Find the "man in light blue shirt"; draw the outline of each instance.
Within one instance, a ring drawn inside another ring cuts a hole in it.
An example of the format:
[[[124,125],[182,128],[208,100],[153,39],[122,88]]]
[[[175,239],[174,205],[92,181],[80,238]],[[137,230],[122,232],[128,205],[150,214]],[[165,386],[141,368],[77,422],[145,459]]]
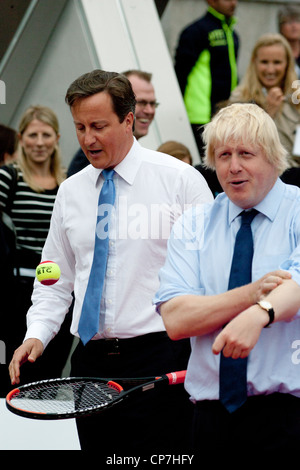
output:
[[[222,449],[229,444],[227,437],[241,446],[252,444],[261,449],[286,449],[300,438],[300,369],[295,354],[300,337],[300,211],[300,191],[297,187],[286,185],[278,178],[286,167],[286,151],[280,144],[275,124],[265,111],[253,104],[235,104],[221,110],[206,127],[203,135],[206,143],[206,165],[215,169],[224,191],[212,202],[188,211],[175,223],[169,242],[167,260],[160,272],[161,286],[154,299],[162,316],[169,335],[174,340],[191,336],[192,350],[186,377],[186,388],[195,404],[193,443],[196,450],[203,451]],[[241,223],[240,212],[254,207],[258,212],[251,225],[254,248],[251,283],[231,290],[227,290],[235,238]],[[219,371],[221,350],[224,356],[235,359],[247,357],[247,402],[231,414],[219,402]],[[263,299],[267,304],[256,304]]]

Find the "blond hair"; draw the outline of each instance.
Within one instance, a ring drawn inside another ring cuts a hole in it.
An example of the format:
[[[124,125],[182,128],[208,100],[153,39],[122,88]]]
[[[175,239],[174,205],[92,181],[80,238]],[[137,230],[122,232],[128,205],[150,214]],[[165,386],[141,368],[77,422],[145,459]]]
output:
[[[52,127],[57,136],[59,133],[59,123],[56,114],[49,108],[45,106],[30,106],[24,113],[19,124],[19,132],[22,136],[29,124],[34,120],[40,121]],[[36,192],[41,192],[45,190],[40,187],[34,182],[28,162],[27,157],[22,146],[19,144],[18,157],[17,162],[20,169],[21,169],[24,181]],[[57,144],[51,157],[50,168],[51,175],[55,178],[57,185],[60,185],[65,178],[65,172],[62,167],[61,162],[61,153],[58,145]]]
[[[215,147],[218,145],[223,145],[227,142],[231,141],[235,142],[240,141],[244,143],[253,144],[259,146],[264,153],[267,159],[277,170],[278,174],[282,174],[288,167],[287,152],[280,142],[278,132],[275,124],[272,118],[262,108],[255,104],[249,103],[235,103],[221,109],[205,127],[203,133],[203,138],[206,150],[205,154],[204,163],[208,168],[215,169]]]
[[[263,107],[266,107],[266,98],[263,87],[259,80],[257,75],[255,62],[259,49],[275,45],[279,45],[283,47],[286,55],[287,65],[284,79],[281,87],[284,95],[290,95],[293,91],[293,82],[298,79],[295,70],[294,60],[290,45],[286,39],[280,34],[273,34],[269,33],[263,35],[258,39],[253,48],[250,61],[244,77],[242,80],[240,85],[234,90],[233,95],[230,99],[231,102],[234,101],[234,97],[237,97],[238,101],[249,102],[254,102]],[[299,109],[300,109],[300,103],[294,104],[290,101],[293,105]]]

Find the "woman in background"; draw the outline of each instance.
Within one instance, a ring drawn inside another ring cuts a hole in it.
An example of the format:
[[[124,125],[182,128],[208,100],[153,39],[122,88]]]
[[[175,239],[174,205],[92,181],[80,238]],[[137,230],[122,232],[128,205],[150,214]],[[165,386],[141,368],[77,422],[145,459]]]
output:
[[[23,339],[26,329],[26,314],[31,304],[31,297],[35,275],[35,269],[41,260],[42,249],[48,233],[54,203],[59,186],[65,178],[65,173],[62,167],[59,145],[59,124],[56,115],[50,108],[43,106],[32,106],[27,109],[21,119],[19,126],[19,144],[17,162],[9,166],[1,166],[0,171],[0,208],[11,217],[15,228],[16,240],[15,273],[13,291],[13,298],[9,299],[6,315],[10,326],[8,330],[9,338],[7,348],[10,356]],[[23,375],[24,382],[60,376],[71,345],[71,335],[63,329],[56,339],[52,347],[46,350],[41,359]]]
[[[229,102],[254,102],[264,108],[274,120],[278,130],[281,142],[287,150],[289,154],[289,163],[291,167],[298,167],[300,164],[300,156],[294,154],[293,151],[296,132],[297,127],[300,123],[300,102],[295,86],[297,87],[297,78],[294,60],[289,44],[283,36],[279,34],[265,34],[258,39],[253,49],[250,61],[245,75],[241,83],[232,93]]]

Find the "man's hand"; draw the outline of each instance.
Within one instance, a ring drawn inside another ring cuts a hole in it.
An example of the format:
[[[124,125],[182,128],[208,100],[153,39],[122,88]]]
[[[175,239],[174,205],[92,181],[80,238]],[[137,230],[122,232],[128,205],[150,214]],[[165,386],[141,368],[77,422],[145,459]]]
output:
[[[240,357],[242,358],[247,357],[257,342],[262,330],[269,322],[269,316],[267,312],[256,304],[258,299],[254,296],[252,305],[230,320],[227,324],[217,336],[212,347],[213,354],[219,354],[223,349],[223,354],[227,357],[231,357],[235,359]],[[273,305],[275,313],[275,322],[280,321],[291,321],[300,309],[300,287],[297,282],[292,279],[290,274],[286,279],[282,279],[277,288],[272,289],[266,298]],[[268,284],[273,284],[274,272],[268,274],[255,283],[247,285],[252,286],[258,282],[264,291],[264,286],[268,288]]]
[[[290,272],[282,270],[277,270],[268,273],[256,281],[251,283],[246,286],[250,289],[251,304],[255,304],[260,300],[261,300],[273,290],[279,286],[285,280],[291,279],[291,275]]]
[[[269,115],[270,115],[273,119],[279,110],[285,98],[282,91],[280,87],[274,87],[269,90],[269,91],[266,98],[267,106],[267,111]]]
[[[36,359],[42,355],[44,349],[43,345],[41,341],[35,338],[30,338],[23,343],[15,352],[9,366],[9,372],[12,386],[20,383],[20,369],[21,365],[28,361],[32,363],[36,361]]]
[[[267,312],[264,312],[258,305],[253,305],[229,322],[218,335],[213,343],[212,350],[214,354],[219,354],[223,349],[223,355],[226,357],[231,357],[234,359],[247,357],[257,342],[263,328],[268,322],[269,318]]]

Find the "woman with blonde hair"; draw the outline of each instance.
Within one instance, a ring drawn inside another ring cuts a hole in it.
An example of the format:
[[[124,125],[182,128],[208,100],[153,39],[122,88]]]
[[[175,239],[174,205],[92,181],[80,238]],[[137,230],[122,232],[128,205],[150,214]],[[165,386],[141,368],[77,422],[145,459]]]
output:
[[[18,166],[22,170],[23,178],[32,189],[39,192],[59,186],[61,182],[65,179],[65,172],[62,168],[61,163],[61,153],[58,144],[60,136],[58,119],[54,112],[50,108],[43,106],[32,106],[26,110],[21,119],[19,126],[19,144]],[[35,155],[41,157],[38,159],[32,159],[32,152],[28,153],[28,141],[30,146],[36,145]],[[39,137],[38,132],[40,132],[41,140],[38,142]]]
[[[299,99],[295,99],[297,94],[295,87],[297,87],[297,76],[295,70],[294,58],[289,44],[283,36],[279,34],[265,34],[258,39],[253,49],[250,61],[245,75],[241,83],[232,93],[229,102],[253,102],[264,108],[273,119],[279,132],[280,140],[288,152],[289,156],[289,166],[294,167],[300,165],[300,157],[293,155],[293,149],[297,125],[300,125],[300,106]]]
[[[13,322],[10,326],[9,337],[6,342],[8,356],[23,339],[26,329],[26,313],[31,304],[31,298],[36,267],[41,260],[41,254],[48,232],[54,203],[59,186],[65,178],[65,173],[62,167],[59,145],[59,125],[57,117],[51,109],[45,106],[30,106],[24,113],[20,121],[18,132],[18,152],[17,161],[11,165],[5,165],[0,168],[0,209],[5,215],[10,217],[15,229],[16,251],[14,266],[14,280],[11,293],[7,297],[7,313],[9,320]],[[33,376],[22,376],[28,381],[55,376],[61,373],[62,364],[58,357],[54,357],[46,364],[47,353],[33,371]],[[60,346],[57,353],[65,360],[64,355]]]
[[[26,277],[35,277],[33,270],[39,262],[43,246],[48,232],[53,206],[59,185],[65,177],[61,164],[60,150],[58,144],[60,138],[58,121],[54,112],[49,108],[42,106],[31,106],[25,112],[20,121],[18,132],[19,143],[17,161],[13,165],[3,166],[0,170],[0,208],[12,218],[16,231],[17,264],[21,277],[26,274]]]

